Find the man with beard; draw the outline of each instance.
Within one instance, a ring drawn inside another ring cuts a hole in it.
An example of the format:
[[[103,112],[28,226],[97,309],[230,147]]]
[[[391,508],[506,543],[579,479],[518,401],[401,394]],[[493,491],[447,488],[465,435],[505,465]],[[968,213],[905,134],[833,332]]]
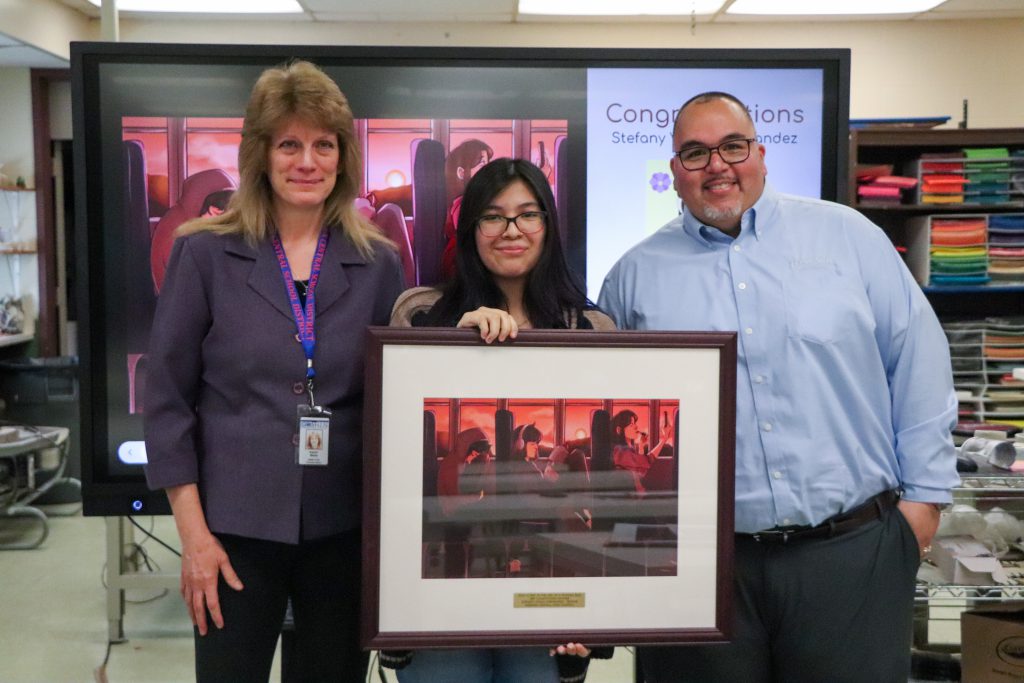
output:
[[[940,507],[951,501],[950,489],[958,483],[950,434],[957,412],[947,343],[932,309],[884,233],[856,211],[833,203],[779,194],[766,182],[765,147],[758,143],[753,122],[745,105],[727,93],[711,92],[692,97],[680,110],[674,127],[672,169],[676,190],[684,204],[684,213],[625,254],[605,279],[598,305],[624,329],[738,331],[736,438],[734,625],[729,645],[637,648],[645,679],[650,683],[684,680],[807,683],[822,681],[895,681],[908,679],[915,574],[937,527]]]

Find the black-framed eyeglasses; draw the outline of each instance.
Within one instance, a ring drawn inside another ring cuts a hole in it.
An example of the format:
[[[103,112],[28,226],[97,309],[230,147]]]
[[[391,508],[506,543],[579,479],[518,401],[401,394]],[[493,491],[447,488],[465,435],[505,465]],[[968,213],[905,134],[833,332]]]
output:
[[[742,138],[728,140],[714,147],[699,145],[686,147],[677,151],[676,155],[684,169],[690,171],[699,171],[707,168],[711,161],[712,153],[717,151],[722,161],[730,165],[740,163],[747,160],[750,155],[751,144],[756,138]]]
[[[496,237],[503,234],[507,229],[510,223],[514,223],[520,232],[527,234],[536,233],[546,225],[546,212],[533,210],[524,212],[514,217],[508,217],[496,214],[487,214],[477,219],[476,224],[481,233],[487,237]]]

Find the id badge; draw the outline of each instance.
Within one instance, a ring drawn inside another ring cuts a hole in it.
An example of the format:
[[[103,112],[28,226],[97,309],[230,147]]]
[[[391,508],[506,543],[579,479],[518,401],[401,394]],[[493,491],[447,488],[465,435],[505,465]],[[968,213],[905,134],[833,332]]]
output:
[[[330,411],[319,407],[311,407],[307,405],[298,405],[298,433],[299,439],[297,457],[299,465],[308,466],[324,466],[328,465],[330,422]]]

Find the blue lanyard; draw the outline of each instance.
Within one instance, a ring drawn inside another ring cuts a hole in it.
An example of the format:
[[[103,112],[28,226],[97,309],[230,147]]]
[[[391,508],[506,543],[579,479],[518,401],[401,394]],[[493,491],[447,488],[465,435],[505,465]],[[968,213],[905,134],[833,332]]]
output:
[[[321,233],[313,260],[306,295],[305,311],[302,306],[285,252],[278,236],[275,234],[272,242],[285,283],[298,332],[298,338],[303,348],[307,362],[306,379],[310,386],[315,375],[313,360],[316,342],[315,331],[315,292],[328,240],[329,231],[325,228]]]

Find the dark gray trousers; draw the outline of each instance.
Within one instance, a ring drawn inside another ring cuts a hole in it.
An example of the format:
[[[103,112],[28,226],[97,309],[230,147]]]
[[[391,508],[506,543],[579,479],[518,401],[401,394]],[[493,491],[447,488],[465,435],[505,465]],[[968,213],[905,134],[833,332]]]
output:
[[[918,546],[910,526],[895,507],[884,513],[882,518],[836,538],[773,544],[759,543],[748,536],[736,535],[733,638],[730,644],[637,648],[645,683],[905,683],[909,678],[915,577],[920,560]]]

